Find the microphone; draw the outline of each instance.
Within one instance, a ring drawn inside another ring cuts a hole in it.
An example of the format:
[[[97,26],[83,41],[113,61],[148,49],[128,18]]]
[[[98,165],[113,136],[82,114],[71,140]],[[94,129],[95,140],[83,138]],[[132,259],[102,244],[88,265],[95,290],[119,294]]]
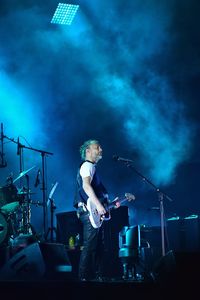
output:
[[[41,171],[40,173],[40,168],[37,173],[37,174],[34,186],[37,187],[40,183],[40,179],[39,178]]]
[[[113,155],[113,160],[117,161],[128,162],[134,162],[132,160],[120,157],[116,155]]]
[[[19,138],[18,136],[17,143],[17,155],[21,154],[20,153],[20,147]]]
[[[12,185],[13,181],[13,173],[11,172],[8,177],[7,176],[6,182],[10,182]]]

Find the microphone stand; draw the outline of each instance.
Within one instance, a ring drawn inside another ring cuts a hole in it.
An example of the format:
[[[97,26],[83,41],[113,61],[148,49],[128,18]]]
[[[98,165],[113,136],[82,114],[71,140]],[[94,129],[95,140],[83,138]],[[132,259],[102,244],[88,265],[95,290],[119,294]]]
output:
[[[26,173],[25,177],[26,175],[27,185],[27,194],[26,192],[27,203],[25,205],[25,214],[24,219],[25,217],[24,224],[24,228],[25,234],[31,233],[30,232],[31,227],[31,223],[30,206],[31,199],[30,196],[30,184],[29,177]]]
[[[46,241],[48,238],[49,232],[50,234],[50,241],[53,242],[53,232],[57,233],[56,231],[56,227],[55,229],[53,221],[54,219],[54,211],[56,208],[55,203],[54,205],[54,201],[52,197],[54,193],[56,188],[57,188],[58,182],[55,182],[52,187],[48,198],[47,205],[48,206],[50,201],[50,227],[48,229],[46,236]]]
[[[19,138],[18,136],[17,145],[17,155],[19,155],[19,169],[20,169],[19,173],[21,173],[24,171],[24,167],[23,152],[23,145],[21,145],[20,141],[19,143]],[[20,189],[22,184],[22,182],[21,177],[20,180]]]
[[[165,256],[166,252],[165,245],[165,241],[164,220],[164,206],[163,202],[164,198],[165,198],[170,201],[173,201],[167,194],[163,192],[155,185],[149,180],[139,172],[136,169],[132,164],[134,162],[128,159],[124,159],[122,160],[121,160],[127,167],[132,169],[138,175],[142,178],[142,180],[147,182],[154,188],[156,192],[158,197],[160,214],[161,233],[161,238],[162,252],[162,256]]]
[[[50,242],[53,242],[54,240],[53,235],[54,231],[56,235],[56,228],[54,226],[54,211],[56,208],[55,203],[54,205],[54,200],[51,198],[49,198],[50,204],[50,227],[48,229],[46,236],[46,240],[48,240],[48,236],[50,232]]]
[[[46,192],[47,188],[46,181],[46,164],[45,166],[46,156],[49,155],[53,155],[53,153],[30,147],[28,147],[19,143],[19,138],[18,141],[15,141],[14,138],[10,138],[6,136],[3,137],[18,145],[17,146],[19,150],[19,152],[18,150],[20,157],[20,171],[22,171],[22,150],[23,148],[37,152],[38,152],[41,154],[42,160],[42,189],[41,187],[43,198],[43,202],[42,200],[43,206],[43,234],[44,240],[46,235],[47,219],[47,196]]]
[[[46,240],[46,236],[47,220],[47,195],[46,190],[47,192],[47,187],[45,179],[46,173],[46,158],[47,154],[51,154],[52,155],[54,153],[50,153],[45,151],[40,151],[42,159],[42,188],[41,188],[43,196],[43,234],[44,240]]]

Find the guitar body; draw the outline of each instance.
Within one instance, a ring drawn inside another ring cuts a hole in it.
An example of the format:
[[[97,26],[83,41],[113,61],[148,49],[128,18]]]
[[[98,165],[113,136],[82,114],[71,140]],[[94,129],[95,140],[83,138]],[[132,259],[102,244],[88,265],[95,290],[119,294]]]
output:
[[[116,207],[116,202],[121,203],[124,201],[128,200],[129,201],[135,200],[135,196],[129,193],[126,193],[124,198],[120,200],[120,199],[115,200],[108,204],[109,205],[104,205],[105,211],[106,209],[106,214],[102,215],[99,214],[96,208],[96,205],[88,198],[86,207],[89,213],[89,221],[90,219],[91,225],[95,228],[99,228],[102,224],[104,220],[109,220],[111,219],[110,210],[111,209],[114,207]]]
[[[104,220],[109,220],[111,218],[110,211],[106,209],[107,211],[105,215],[100,215],[97,210],[96,207],[96,206],[88,197],[87,204],[87,209],[89,213],[89,217],[91,224],[94,228],[100,228]]]

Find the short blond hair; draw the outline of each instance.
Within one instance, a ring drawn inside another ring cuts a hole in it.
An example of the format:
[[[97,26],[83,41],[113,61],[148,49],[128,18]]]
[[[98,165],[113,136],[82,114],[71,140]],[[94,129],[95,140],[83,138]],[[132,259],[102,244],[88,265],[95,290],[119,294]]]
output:
[[[85,160],[86,156],[86,149],[88,149],[90,145],[95,144],[99,144],[99,141],[98,141],[94,139],[90,139],[86,141],[81,145],[80,149],[80,153],[82,160]]]

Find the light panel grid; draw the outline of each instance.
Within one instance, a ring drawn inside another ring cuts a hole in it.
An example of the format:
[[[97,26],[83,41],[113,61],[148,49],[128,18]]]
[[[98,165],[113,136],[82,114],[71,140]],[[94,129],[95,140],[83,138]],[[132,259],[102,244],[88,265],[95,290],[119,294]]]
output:
[[[51,23],[58,24],[71,25],[72,22],[74,18],[79,7],[79,5],[67,4],[63,3],[59,3],[52,18]]]

